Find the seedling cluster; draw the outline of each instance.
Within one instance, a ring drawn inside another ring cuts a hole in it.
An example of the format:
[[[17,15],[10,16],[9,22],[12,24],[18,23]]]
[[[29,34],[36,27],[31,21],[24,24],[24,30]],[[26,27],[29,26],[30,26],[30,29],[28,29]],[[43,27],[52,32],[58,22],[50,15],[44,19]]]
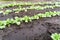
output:
[[[6,8],[10,7],[17,6],[29,5],[36,5],[37,4],[41,5],[48,4],[46,5],[51,4],[52,5],[56,4],[56,5],[60,4],[60,3],[56,2],[55,3],[49,2],[39,2],[35,3],[31,2],[21,2],[17,3],[14,3],[1,5],[0,8],[1,9],[8,7]]]
[[[56,33],[55,33],[51,35],[52,40],[60,40],[60,34]]]
[[[27,9],[31,10],[29,9],[41,10],[49,8],[53,8],[52,9],[56,7],[60,7],[59,5],[55,5],[53,6],[43,6],[45,7],[39,6],[32,6],[24,8],[20,7],[12,10],[7,10],[4,12],[5,11],[0,11],[0,13],[1,13],[5,14],[3,15],[11,13],[12,12],[19,13],[19,12],[24,10],[25,11],[29,10]]]
[[[45,12],[44,14],[40,13],[31,17],[27,16],[22,17],[24,18],[15,17],[15,19],[11,18],[13,19],[8,19],[4,21],[0,21],[0,29],[2,29],[6,27],[7,24],[9,26],[11,24],[15,24],[20,25],[22,21],[23,23],[23,21],[26,22],[32,22],[30,21],[34,20],[44,17],[50,17],[58,15],[59,17],[60,13],[60,12],[54,12],[56,11],[52,12],[51,11],[49,12]]]

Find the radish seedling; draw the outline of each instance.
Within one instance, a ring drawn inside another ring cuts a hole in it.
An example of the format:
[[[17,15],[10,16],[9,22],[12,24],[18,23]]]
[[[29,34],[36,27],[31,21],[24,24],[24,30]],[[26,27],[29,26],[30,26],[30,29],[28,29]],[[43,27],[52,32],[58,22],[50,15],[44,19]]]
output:
[[[52,40],[60,40],[60,34],[56,33],[55,33],[51,35]]]

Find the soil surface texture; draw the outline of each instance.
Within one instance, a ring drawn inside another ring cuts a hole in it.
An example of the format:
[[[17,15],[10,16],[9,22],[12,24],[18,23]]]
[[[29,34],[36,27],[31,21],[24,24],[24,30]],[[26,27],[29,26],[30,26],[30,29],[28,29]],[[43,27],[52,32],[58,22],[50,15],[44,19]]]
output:
[[[33,20],[32,22],[26,23],[25,22],[22,22],[21,25],[18,26],[15,24],[14,25],[10,25],[10,27],[7,27],[4,29],[3,30],[0,30],[0,40],[52,40],[51,37],[50,37],[52,33],[60,33],[60,16],[51,17],[51,18],[41,18],[39,20]],[[29,10],[26,12],[25,11],[22,11],[18,13],[17,14],[13,12],[7,15],[0,14],[0,20],[6,20],[7,18],[14,18],[15,16],[18,16],[18,17],[23,17],[27,15],[27,16],[32,16],[38,14],[38,13],[44,13],[49,11],[60,11],[60,8],[54,8],[54,9],[44,9],[44,10]],[[12,8],[8,8],[8,9],[12,9]],[[2,10],[5,10],[6,8]],[[13,7],[14,8],[14,7]]]

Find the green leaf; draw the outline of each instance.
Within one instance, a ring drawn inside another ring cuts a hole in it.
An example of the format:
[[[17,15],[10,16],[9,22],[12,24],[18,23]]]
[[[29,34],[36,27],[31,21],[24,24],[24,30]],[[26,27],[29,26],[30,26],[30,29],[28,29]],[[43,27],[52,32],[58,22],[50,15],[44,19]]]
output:
[[[11,23],[10,19],[7,19],[6,22],[7,26],[8,25]]]
[[[60,16],[60,12],[57,12],[57,15]]]
[[[14,21],[14,19],[10,19],[11,24],[12,24],[16,23]]]
[[[46,15],[44,14],[42,14],[41,17],[46,17]]]
[[[28,22],[29,21],[29,17],[27,16],[24,17],[25,22]]]
[[[35,19],[39,19],[39,16],[38,15],[34,15],[33,18]]]
[[[60,34],[56,33],[55,33],[51,35],[51,38],[54,40],[60,40]]]
[[[2,11],[0,11],[0,14],[4,12]]]
[[[14,12],[17,13],[19,13],[19,11]]]
[[[5,28],[5,26],[0,26],[0,30],[1,29]]]
[[[42,17],[42,14],[40,13],[38,14],[37,15],[37,16]]]
[[[2,22],[5,27],[6,25],[6,21],[4,21]]]
[[[27,9],[25,9],[25,12],[27,12]]]
[[[7,4],[11,7],[15,5],[13,4]]]
[[[17,25],[20,25],[20,22],[16,22]]]
[[[7,10],[2,14],[6,15],[4,14],[8,14],[13,11],[11,10]]]
[[[25,21],[26,22],[28,22],[27,18]]]
[[[16,21],[20,21],[20,18],[16,17],[15,18]]]

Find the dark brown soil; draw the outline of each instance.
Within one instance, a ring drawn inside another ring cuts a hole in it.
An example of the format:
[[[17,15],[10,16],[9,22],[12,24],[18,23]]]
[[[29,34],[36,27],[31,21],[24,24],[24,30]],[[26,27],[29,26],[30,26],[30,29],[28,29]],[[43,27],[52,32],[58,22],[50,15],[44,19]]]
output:
[[[46,18],[41,18],[38,20],[33,20],[33,21],[28,23],[22,22],[21,25],[18,26],[16,25],[15,24],[10,26],[11,27],[9,27],[4,28],[6,29],[0,30],[0,40],[52,40],[51,37],[50,37],[52,33],[57,33],[55,32],[60,33],[60,16],[54,16],[56,17]],[[6,20],[8,18],[14,18],[15,16],[22,17],[26,15],[28,16],[32,16],[37,14],[38,13],[43,13],[49,11],[60,11],[60,8],[56,8],[52,9],[46,9],[38,11],[39,10],[29,10],[26,12],[23,11],[17,14],[14,13],[14,12],[4,16],[5,15],[0,14],[0,20]]]
[[[55,16],[57,17],[47,18],[42,18],[38,20],[33,20],[32,22],[26,23],[23,22],[20,26],[14,25],[12,25],[8,28],[3,29],[5,30],[0,30],[1,34],[0,32],[2,39],[3,40],[52,40],[50,37],[52,33],[57,33],[55,32],[60,33],[60,21],[59,23],[60,17]]]

